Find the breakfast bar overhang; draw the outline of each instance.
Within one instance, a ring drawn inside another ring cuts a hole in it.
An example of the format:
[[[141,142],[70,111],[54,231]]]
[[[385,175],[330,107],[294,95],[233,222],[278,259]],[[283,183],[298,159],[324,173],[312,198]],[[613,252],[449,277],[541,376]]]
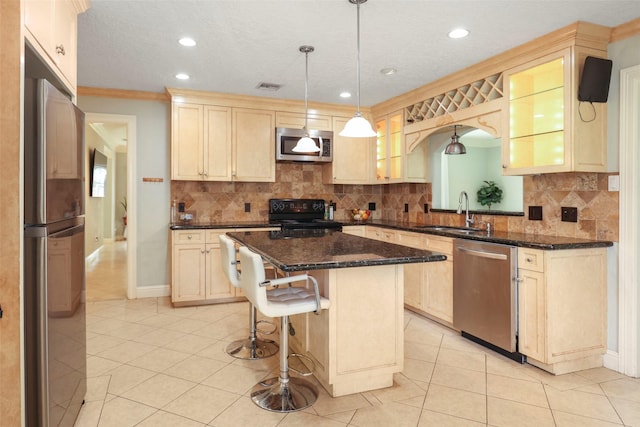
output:
[[[330,395],[334,397],[393,386],[393,374],[403,370],[404,286],[403,264],[444,261],[447,256],[437,253],[388,243],[328,230],[298,231],[267,231],[231,232],[228,236],[262,256],[267,261],[286,274],[309,273],[318,280],[321,295],[330,300],[330,308],[317,314],[309,313],[290,317],[294,333],[289,342],[294,351],[307,356],[315,363],[314,375]]]

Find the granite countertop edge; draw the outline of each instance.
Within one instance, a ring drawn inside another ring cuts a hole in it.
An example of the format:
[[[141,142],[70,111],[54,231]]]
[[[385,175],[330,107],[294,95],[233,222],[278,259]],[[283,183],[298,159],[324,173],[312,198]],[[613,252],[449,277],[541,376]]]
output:
[[[387,220],[372,220],[365,223],[355,222],[342,222],[343,226],[367,225],[426,234],[480,241],[544,250],[559,250],[597,248],[613,246],[613,242],[604,240],[594,240],[557,236],[553,236],[529,233],[502,232],[498,231],[487,234],[481,231],[473,234],[463,234],[453,231],[428,229],[422,228],[425,224]],[[229,222],[207,223],[182,223],[169,225],[171,230],[229,229],[280,227],[279,224],[274,224],[263,221],[255,221],[253,222]]]

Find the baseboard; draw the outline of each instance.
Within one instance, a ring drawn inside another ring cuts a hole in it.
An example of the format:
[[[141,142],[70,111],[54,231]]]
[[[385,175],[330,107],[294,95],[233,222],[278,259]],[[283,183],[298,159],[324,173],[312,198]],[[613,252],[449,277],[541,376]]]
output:
[[[171,294],[170,285],[161,285],[157,286],[136,287],[136,298],[149,298],[170,296]]]
[[[618,352],[614,352],[610,350],[607,350],[603,357],[603,365],[607,368],[613,370],[617,372],[620,372],[619,363],[619,354]]]

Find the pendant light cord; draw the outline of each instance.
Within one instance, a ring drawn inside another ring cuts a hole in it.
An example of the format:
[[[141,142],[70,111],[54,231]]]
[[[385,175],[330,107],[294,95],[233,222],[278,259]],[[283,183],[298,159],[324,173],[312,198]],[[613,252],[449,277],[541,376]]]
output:
[[[357,8],[357,113],[361,115],[360,110],[360,6],[361,0],[356,0]]]
[[[304,127],[305,135],[308,135],[308,80],[308,56],[309,50],[306,50],[305,53],[305,123]]]

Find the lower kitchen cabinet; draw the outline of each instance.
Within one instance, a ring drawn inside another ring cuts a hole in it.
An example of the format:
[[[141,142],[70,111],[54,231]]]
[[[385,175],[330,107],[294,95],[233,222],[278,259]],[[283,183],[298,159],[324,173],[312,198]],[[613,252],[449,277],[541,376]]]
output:
[[[171,232],[172,238],[172,278],[171,293],[172,303],[177,305],[208,304],[243,300],[244,297],[241,290],[235,287],[228,281],[221,264],[220,246],[218,236],[227,232],[238,231],[248,231],[252,229],[202,229],[200,230],[175,230]],[[257,230],[264,231],[276,230],[279,228],[261,228]]]
[[[438,262],[405,265],[405,291],[404,302],[408,308],[432,319],[450,326],[453,320],[453,239],[447,237],[398,231],[397,236],[397,243],[417,248],[441,253],[447,256],[447,260]]]
[[[518,248],[518,295],[519,351],[526,355],[529,363],[555,374],[560,374],[602,366],[602,358],[606,350],[606,282],[607,254],[605,248],[600,248],[546,251],[526,248]]]
[[[342,232],[346,234],[354,235],[362,237],[366,237],[365,225],[349,225],[343,227]]]

